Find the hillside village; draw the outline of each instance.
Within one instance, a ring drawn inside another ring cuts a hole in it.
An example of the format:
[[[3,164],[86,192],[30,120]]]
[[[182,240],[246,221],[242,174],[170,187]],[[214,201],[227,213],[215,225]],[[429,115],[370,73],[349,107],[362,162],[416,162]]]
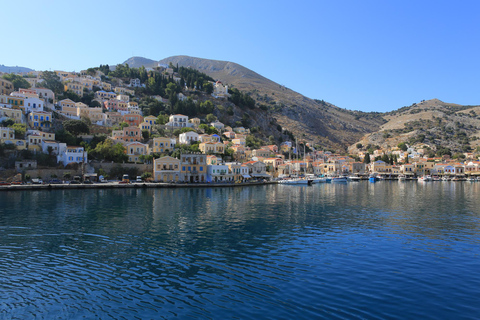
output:
[[[304,141],[297,141],[289,131],[277,124],[255,105],[255,101],[245,94],[197,71],[171,65],[135,69],[119,64],[113,72],[107,65],[75,73],[62,71],[46,72],[33,71],[14,75],[4,74],[0,82],[0,180],[19,183],[38,178],[48,181],[70,180],[74,176],[81,176],[83,180],[120,179],[123,173],[142,177],[143,181],[204,183],[209,182],[240,182],[261,179],[270,179],[291,175],[313,174],[318,176],[348,174],[365,175],[372,173],[394,178],[400,175],[480,175],[480,164],[477,153],[467,152],[453,154],[448,150],[436,150],[413,139],[410,144],[401,143],[394,147],[357,144],[348,154],[339,154]],[[267,136],[256,127],[249,127],[252,116],[269,122],[271,135]]]

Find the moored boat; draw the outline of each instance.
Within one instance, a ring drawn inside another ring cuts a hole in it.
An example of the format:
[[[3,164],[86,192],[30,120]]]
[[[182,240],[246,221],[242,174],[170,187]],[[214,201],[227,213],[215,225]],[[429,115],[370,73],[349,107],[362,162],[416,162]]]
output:
[[[309,179],[301,178],[291,178],[293,179],[288,179],[280,180],[279,182],[280,184],[295,185],[312,185],[313,180]]]
[[[348,182],[348,181],[347,177],[343,176],[339,176],[341,177],[336,177],[332,178],[332,182],[333,182],[340,183],[338,182],[344,183]]]
[[[350,175],[352,176],[348,176],[348,180],[353,182],[357,182],[362,180],[361,177],[354,175]]]
[[[432,181],[432,177],[429,175],[425,175],[423,176],[422,176],[419,178],[418,179],[419,182],[427,182]]]

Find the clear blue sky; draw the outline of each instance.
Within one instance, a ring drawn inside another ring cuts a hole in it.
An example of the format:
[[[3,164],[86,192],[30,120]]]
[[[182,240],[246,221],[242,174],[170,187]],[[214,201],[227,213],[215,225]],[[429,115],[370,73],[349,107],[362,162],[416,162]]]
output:
[[[480,104],[480,1],[381,1],[330,1],[164,1],[22,1],[2,2],[3,45],[0,54],[0,64],[27,67],[39,70],[56,70],[77,71],[102,64],[115,65],[135,55],[158,60],[174,55],[183,55],[236,62],[278,83],[286,86],[310,98],[323,99],[345,109],[369,111],[389,111],[426,99],[437,98],[447,102],[463,104]]]

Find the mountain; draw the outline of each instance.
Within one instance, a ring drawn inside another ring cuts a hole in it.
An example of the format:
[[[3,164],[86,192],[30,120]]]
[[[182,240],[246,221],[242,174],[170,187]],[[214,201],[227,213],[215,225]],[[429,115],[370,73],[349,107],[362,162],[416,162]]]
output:
[[[160,64],[171,64],[186,67],[191,67],[200,71],[225,84],[246,92],[257,101],[257,105],[265,107],[282,127],[293,133],[299,140],[303,140],[329,148],[342,149],[362,138],[365,134],[377,131],[385,121],[379,113],[367,113],[342,109],[322,100],[313,100],[268,79],[251,70],[233,62],[213,60],[184,56],[173,56],[159,61]]]
[[[0,65],[0,72],[7,73],[14,73],[27,72],[34,71],[34,70],[29,68],[16,66],[10,66]]]
[[[349,147],[349,151],[353,152],[357,151],[356,146],[358,142],[364,146],[378,146],[383,148],[396,146],[401,142],[406,142],[410,145],[416,145],[420,147],[426,146],[434,150],[441,148],[448,148],[453,152],[464,152],[472,150],[480,145],[480,106],[466,106],[444,102],[438,99],[425,100],[394,111],[386,113],[383,116],[386,121],[377,131],[366,135],[355,144]]]
[[[139,68],[142,66],[144,66],[146,68],[151,68],[157,66],[157,61],[141,57],[132,57],[122,63],[123,64],[127,64],[132,68]]]

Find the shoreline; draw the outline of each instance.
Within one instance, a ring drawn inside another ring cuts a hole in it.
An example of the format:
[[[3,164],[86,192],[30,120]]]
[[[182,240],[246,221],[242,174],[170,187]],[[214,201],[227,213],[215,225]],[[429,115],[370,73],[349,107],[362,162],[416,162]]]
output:
[[[142,183],[130,183],[126,184],[112,183],[76,184],[35,184],[13,185],[4,185],[0,186],[0,191],[13,191],[36,190],[58,190],[81,189],[121,189],[125,188],[129,189],[134,188],[138,189],[145,188],[201,188],[224,187],[235,187],[254,186],[276,184],[276,181],[269,181],[267,182],[230,183],[180,183],[150,183],[146,182]]]

